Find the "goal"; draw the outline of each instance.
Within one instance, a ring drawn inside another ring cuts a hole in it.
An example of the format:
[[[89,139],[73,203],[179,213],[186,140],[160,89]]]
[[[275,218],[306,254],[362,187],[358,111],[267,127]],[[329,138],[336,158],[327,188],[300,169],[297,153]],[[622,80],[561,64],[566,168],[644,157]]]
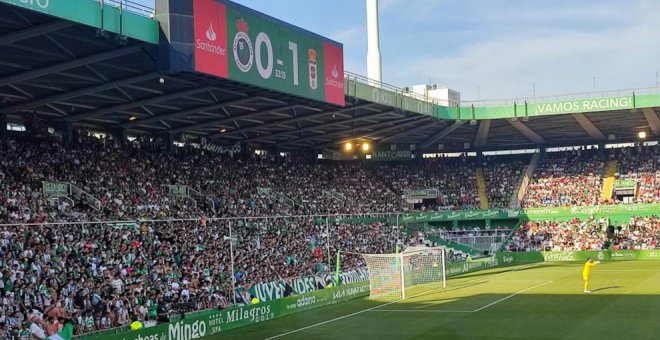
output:
[[[445,249],[441,247],[430,247],[422,246],[409,248],[402,252],[391,254],[360,254],[364,259],[368,268],[370,284],[370,299],[405,299],[407,293],[420,294],[428,290],[446,287],[446,264]]]

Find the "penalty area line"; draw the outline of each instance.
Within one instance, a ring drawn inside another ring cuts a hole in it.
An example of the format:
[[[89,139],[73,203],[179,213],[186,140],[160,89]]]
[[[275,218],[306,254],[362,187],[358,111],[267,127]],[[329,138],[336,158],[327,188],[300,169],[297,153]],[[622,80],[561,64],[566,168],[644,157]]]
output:
[[[295,333],[308,329],[323,325],[329,323],[350,317],[356,315],[370,311],[380,307],[390,305],[398,301],[389,302],[381,305],[376,306],[356,312],[346,315],[314,324],[301,328],[291,331],[270,337],[264,340],[268,340],[278,338]]]
[[[511,298],[515,296],[530,290],[549,284],[553,282],[554,281],[546,281],[546,282],[521,290],[505,297],[495,301],[489,304],[479,308],[473,311],[474,312],[478,312],[494,305],[501,302]]]
[[[407,312],[428,313],[473,313],[476,311],[470,310],[472,311],[458,310],[434,310],[406,309],[377,309],[369,311],[372,312]]]

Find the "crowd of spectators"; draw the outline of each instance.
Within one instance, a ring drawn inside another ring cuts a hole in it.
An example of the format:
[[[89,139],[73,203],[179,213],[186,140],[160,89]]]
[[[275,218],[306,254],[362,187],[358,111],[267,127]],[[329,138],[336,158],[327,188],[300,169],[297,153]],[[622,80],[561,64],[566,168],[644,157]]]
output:
[[[603,159],[598,154],[598,149],[583,149],[564,152],[557,152],[547,153],[540,162],[529,183],[525,197],[521,203],[522,207],[551,207],[595,205],[599,203],[602,192]]]
[[[631,180],[635,182],[637,187],[637,191],[630,201],[632,203],[660,203],[660,146],[657,145],[649,146],[638,145],[634,147],[621,148],[608,150],[608,157],[617,160],[617,171],[615,178],[621,180]],[[614,202],[619,203],[623,201],[614,195]]]
[[[251,219],[178,221],[146,221],[139,223],[100,223],[22,225],[0,227],[0,259],[3,268],[0,283],[0,323],[15,331],[27,322],[41,327],[50,335],[55,330],[43,328],[54,320],[62,324],[65,317],[77,320],[77,333],[87,333],[126,325],[135,320],[143,322],[167,320],[170,314],[212,308],[226,308],[233,299],[232,276],[236,289],[245,293],[237,297],[239,301],[249,303],[251,297],[244,296],[252,285],[277,280],[286,280],[333,271],[326,264],[333,262],[337,250],[365,253],[393,252],[398,241],[403,249],[406,245],[415,243],[412,238],[387,222],[360,224],[320,220],[305,217]],[[363,263],[347,261],[341,265],[343,270],[351,270]],[[231,252],[233,248],[235,267],[231,267]]]
[[[479,196],[477,188],[475,169],[475,159],[466,157],[457,158],[437,158],[427,159],[422,162],[398,164],[394,165],[386,164],[376,166],[375,172],[383,181],[387,185],[399,194],[404,195],[407,190],[432,188],[439,189],[440,196],[433,203],[422,205],[421,210],[436,210],[434,211],[479,209]]]
[[[121,143],[109,136],[101,139],[80,133],[74,146],[67,146],[54,137],[8,139],[0,142],[0,218],[9,223],[32,223],[70,221],[130,220],[143,217],[154,218],[184,218],[192,216],[261,216],[317,214],[348,214],[394,212],[404,212],[413,209],[402,197],[408,189],[439,189],[439,198],[418,208],[422,210],[445,210],[478,209],[479,201],[475,176],[475,160],[470,158],[433,159],[407,164],[387,164],[370,167],[358,162],[309,162],[293,161],[271,156],[261,157],[254,154],[229,156],[220,156],[191,147],[177,148],[171,152],[165,151],[160,140],[145,138]],[[488,162],[488,187],[493,207],[506,207],[519,173],[519,163]],[[80,204],[69,198],[45,197],[42,192],[42,181],[69,183],[93,197],[99,206]],[[172,195],[167,187],[182,183],[198,194],[183,198]]]
[[[568,221],[545,220],[539,221],[528,221],[516,230],[510,241],[506,246],[506,250],[511,251],[577,251],[600,250],[604,249],[607,245],[606,229],[608,225],[607,219],[590,219],[582,220],[575,218]]]
[[[489,208],[508,208],[511,201],[512,196],[520,184],[521,176],[524,171],[526,166],[529,162],[524,162],[520,160],[500,161],[492,161],[489,158],[483,165],[483,170],[486,182]]]
[[[418,209],[425,210],[477,209],[479,205],[474,157],[419,160],[414,162],[368,165],[358,162],[301,161],[249,153],[230,157],[188,146],[165,151],[161,140],[145,137],[129,142],[79,133],[74,145],[66,145],[54,136],[16,136],[0,141],[0,258],[2,277],[0,281],[0,330],[8,333],[29,326],[52,335],[69,316],[76,321],[78,334],[125,325],[132,320],[155,321],[177,311],[227,307],[233,299],[232,282],[244,293],[254,284],[327,272],[337,250],[361,253],[393,252],[396,246],[425,243],[423,235],[410,236],[388,222],[350,223],[346,220],[326,220],[301,215],[382,213],[411,211],[404,198],[407,190],[437,188],[441,195]],[[590,149],[547,156],[532,180],[525,206],[593,205],[593,198],[600,196],[602,163]],[[530,222],[516,233],[509,250],[581,250],[602,248],[602,222],[576,220],[569,222]],[[490,207],[506,207],[526,162],[486,160],[484,164]],[[620,178],[635,178],[646,183],[642,197],[656,197],[654,172],[657,150],[631,156],[625,152],[616,156],[631,162],[621,170]],[[657,239],[657,220],[636,219],[619,232],[616,245],[623,248],[655,246]],[[98,205],[82,203],[77,197],[48,197],[42,191],[42,181],[69,183],[90,195]],[[173,195],[168,186],[183,184],[195,190],[184,197]],[[342,260],[343,270],[364,265],[358,256]],[[463,236],[499,233],[500,229],[485,231],[472,229],[461,231]],[[234,248],[234,265],[232,269],[230,248]],[[454,253],[451,258],[461,259],[466,254]],[[231,220],[208,217],[246,217]],[[140,221],[112,224],[106,221]],[[655,231],[656,235],[649,239],[649,230]],[[231,225],[232,240],[227,239]]]
[[[607,218],[580,220],[576,218],[569,221],[528,221],[516,230],[510,241],[506,246],[506,251],[577,251],[602,250],[611,246],[615,250],[639,250],[660,249],[660,218],[655,216],[638,217],[632,216],[628,222],[619,226],[610,226]]]
[[[628,223],[615,228],[612,243],[613,249],[639,250],[660,249],[660,217],[653,215],[655,216],[635,217],[631,217]]]

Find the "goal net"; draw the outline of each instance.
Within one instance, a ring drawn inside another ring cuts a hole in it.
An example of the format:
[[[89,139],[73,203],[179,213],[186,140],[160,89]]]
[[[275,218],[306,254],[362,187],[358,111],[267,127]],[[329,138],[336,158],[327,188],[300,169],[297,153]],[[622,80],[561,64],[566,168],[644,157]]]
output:
[[[414,294],[420,294],[428,290],[446,287],[446,268],[445,249],[441,247],[422,247],[409,248],[402,252],[397,254],[361,254],[368,267],[370,283],[370,299],[403,299]]]

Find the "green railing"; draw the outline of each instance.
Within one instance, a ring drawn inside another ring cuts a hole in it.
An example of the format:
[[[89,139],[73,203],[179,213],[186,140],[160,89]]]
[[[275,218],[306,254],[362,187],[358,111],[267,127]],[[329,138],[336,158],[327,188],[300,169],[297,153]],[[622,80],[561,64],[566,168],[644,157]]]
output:
[[[1,3],[5,3],[79,23],[153,44],[159,44],[159,23],[153,16],[153,9],[130,1],[118,0],[107,0],[103,1],[91,0],[0,0]]]

